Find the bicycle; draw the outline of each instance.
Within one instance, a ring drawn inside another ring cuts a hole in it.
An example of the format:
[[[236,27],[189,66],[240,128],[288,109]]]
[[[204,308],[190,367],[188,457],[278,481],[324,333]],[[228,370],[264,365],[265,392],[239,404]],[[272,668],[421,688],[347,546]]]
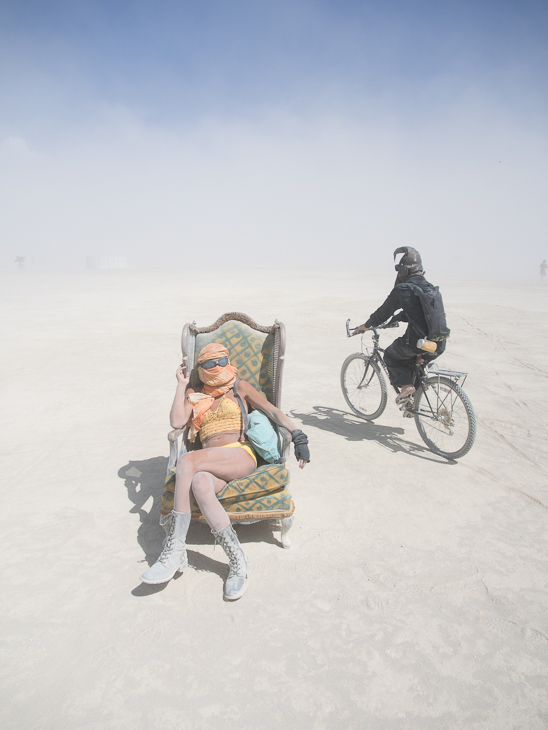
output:
[[[474,444],[476,433],[476,418],[471,402],[462,388],[468,374],[463,372],[442,370],[434,363],[429,363],[419,354],[413,366],[413,384],[416,389],[415,394],[399,405],[405,418],[413,418],[422,439],[431,451],[450,460],[458,459],[468,453]],[[341,387],[347,404],[356,415],[367,420],[374,420],[381,416],[387,406],[388,392],[384,371],[388,377],[388,370],[381,355],[385,350],[379,346],[380,335],[377,330],[398,327],[400,323],[393,318],[378,327],[368,329],[373,335],[373,348],[364,347],[364,339],[362,334],[360,353],[353,353],[346,358],[341,368]],[[346,323],[347,337],[355,336],[355,328],[349,328],[349,318]],[[393,385],[395,392],[400,391]]]

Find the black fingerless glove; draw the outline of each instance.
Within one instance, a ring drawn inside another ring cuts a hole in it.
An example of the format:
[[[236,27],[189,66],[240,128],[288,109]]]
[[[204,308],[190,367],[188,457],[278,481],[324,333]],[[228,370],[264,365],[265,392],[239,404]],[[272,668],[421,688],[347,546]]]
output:
[[[306,435],[302,430],[297,429],[291,432],[291,435],[294,446],[294,450],[296,459],[299,460],[310,461],[310,454],[308,446],[308,439]]]

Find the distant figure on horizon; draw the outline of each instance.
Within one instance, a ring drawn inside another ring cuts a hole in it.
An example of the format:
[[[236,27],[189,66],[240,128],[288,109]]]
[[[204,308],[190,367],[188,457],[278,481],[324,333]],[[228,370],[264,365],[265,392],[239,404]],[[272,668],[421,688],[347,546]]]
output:
[[[393,289],[385,301],[369,318],[365,323],[354,330],[354,335],[386,322],[399,310],[403,310],[395,317],[395,321],[408,322],[408,327],[404,335],[398,338],[385,349],[384,360],[388,370],[391,383],[400,390],[395,402],[401,405],[407,403],[413,396],[415,392],[412,367],[418,354],[428,361],[435,359],[444,352],[450,332],[446,325],[442,300],[437,287],[433,287],[425,278],[420,253],[411,247],[399,247],[394,253],[394,260],[399,252],[404,254],[395,268],[398,273]],[[429,325],[425,316],[425,310],[421,298],[423,294],[430,300],[435,302],[437,308],[429,312]],[[433,335],[432,329],[438,330]]]
[[[15,263],[18,264],[18,268],[21,269],[23,268],[26,257],[22,256],[17,256],[15,260]]]
[[[548,269],[548,265],[546,261],[544,259],[540,265],[540,273],[541,283],[544,283],[544,281],[546,274],[546,270]]]

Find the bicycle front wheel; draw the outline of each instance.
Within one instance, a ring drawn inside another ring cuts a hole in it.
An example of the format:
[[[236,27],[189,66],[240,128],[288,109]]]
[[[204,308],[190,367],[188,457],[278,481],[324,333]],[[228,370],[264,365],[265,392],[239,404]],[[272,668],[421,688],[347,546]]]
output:
[[[421,386],[417,390],[414,401],[415,422],[420,435],[430,450],[439,455],[448,459],[457,459],[468,453],[474,444],[476,433],[476,418],[471,402],[460,386],[449,378],[441,376],[430,376],[423,379]]]
[[[343,394],[348,405],[355,414],[367,420],[373,420],[379,417],[385,409],[387,402],[387,388],[385,379],[377,362],[370,357],[356,352],[345,359],[341,371],[341,385]]]

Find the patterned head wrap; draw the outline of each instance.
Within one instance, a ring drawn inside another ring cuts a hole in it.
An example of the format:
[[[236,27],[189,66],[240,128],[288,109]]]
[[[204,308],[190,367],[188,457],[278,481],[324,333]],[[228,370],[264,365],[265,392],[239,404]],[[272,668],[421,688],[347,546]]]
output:
[[[189,440],[193,442],[200,428],[206,413],[211,407],[215,398],[229,391],[233,386],[236,379],[237,369],[228,363],[224,368],[218,365],[208,370],[201,368],[199,364],[211,359],[215,360],[229,356],[228,351],[224,346],[218,343],[210,343],[201,350],[197,361],[199,377],[203,384],[202,392],[189,394],[188,399],[193,407],[193,411],[189,433]]]

